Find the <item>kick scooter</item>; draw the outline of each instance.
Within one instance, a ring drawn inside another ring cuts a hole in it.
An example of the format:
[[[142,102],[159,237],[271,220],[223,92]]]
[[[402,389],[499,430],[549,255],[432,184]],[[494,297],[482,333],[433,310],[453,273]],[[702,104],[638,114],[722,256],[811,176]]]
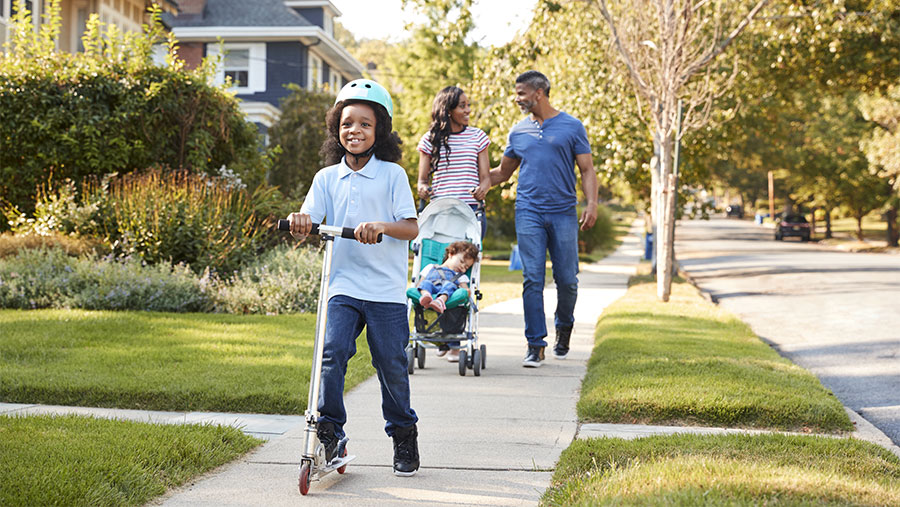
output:
[[[318,304],[312,368],[310,377],[307,409],[305,413],[306,424],[299,476],[299,490],[302,495],[307,495],[312,481],[318,480],[335,470],[340,474],[345,473],[346,465],[356,457],[347,454],[346,447],[348,437],[342,438],[337,447],[336,455],[329,464],[325,455],[325,449],[318,437],[318,422],[319,416],[318,407],[327,315],[327,305],[334,236],[355,240],[354,229],[317,224],[313,224],[310,234],[319,234],[325,245]],[[278,230],[290,232],[290,220],[278,220]],[[382,241],[382,235],[378,235],[377,242]]]

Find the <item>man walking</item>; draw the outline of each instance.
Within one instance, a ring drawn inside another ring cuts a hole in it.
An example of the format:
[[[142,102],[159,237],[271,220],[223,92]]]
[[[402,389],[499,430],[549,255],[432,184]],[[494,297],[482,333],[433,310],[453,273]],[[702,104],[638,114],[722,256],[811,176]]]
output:
[[[574,321],[574,309],[577,297],[578,249],[578,229],[589,230],[597,219],[598,181],[593,166],[591,151],[585,128],[579,120],[550,106],[550,81],[539,71],[530,70],[518,76],[515,83],[516,103],[523,113],[531,114],[512,128],[500,166],[491,171],[491,184],[496,185],[508,180],[516,169],[520,167],[517,189],[515,226],[524,275],[523,292],[525,331],[528,349],[522,366],[532,368],[539,367],[543,359],[547,333],[543,301],[546,255],[549,249],[554,281],[557,287],[557,305],[555,313],[556,341],[553,355],[558,359],[566,359]],[[580,171],[583,191],[588,203],[579,220],[576,210],[576,178],[574,167],[576,163]]]

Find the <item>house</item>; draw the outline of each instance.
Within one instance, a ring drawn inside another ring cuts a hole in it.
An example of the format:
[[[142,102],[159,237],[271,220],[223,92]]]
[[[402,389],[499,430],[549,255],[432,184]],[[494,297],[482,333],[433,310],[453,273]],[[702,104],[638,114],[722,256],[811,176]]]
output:
[[[116,24],[122,31],[142,31],[142,24],[149,21],[148,7],[155,2],[166,12],[173,13],[178,9],[175,0],[60,0],[61,27],[57,46],[61,51],[73,52],[81,50],[81,39],[90,15],[97,13],[101,21]],[[32,13],[32,19],[38,28],[42,22],[42,16],[50,4],[50,0],[0,0],[0,48],[7,41],[11,17],[21,4]]]
[[[225,51],[216,79],[220,84],[230,77],[242,109],[264,135],[280,115],[279,101],[290,93],[284,86],[293,82],[307,89],[337,92],[346,82],[362,77],[365,68],[334,39],[333,19],[341,14],[330,0],[178,0],[179,14],[163,16],[179,43],[179,56],[190,66],[198,65],[203,57]]]

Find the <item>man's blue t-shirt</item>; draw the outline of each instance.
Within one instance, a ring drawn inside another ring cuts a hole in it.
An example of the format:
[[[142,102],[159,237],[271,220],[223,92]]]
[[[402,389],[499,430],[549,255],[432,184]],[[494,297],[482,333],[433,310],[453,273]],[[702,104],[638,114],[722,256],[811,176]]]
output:
[[[576,190],[576,178],[574,167],[576,155],[591,153],[585,127],[579,120],[564,112],[559,112],[556,116],[546,119],[542,125],[528,116],[513,127],[509,134],[507,146],[503,155],[521,160],[517,187],[516,208],[547,212],[565,212],[575,207],[577,201]]]

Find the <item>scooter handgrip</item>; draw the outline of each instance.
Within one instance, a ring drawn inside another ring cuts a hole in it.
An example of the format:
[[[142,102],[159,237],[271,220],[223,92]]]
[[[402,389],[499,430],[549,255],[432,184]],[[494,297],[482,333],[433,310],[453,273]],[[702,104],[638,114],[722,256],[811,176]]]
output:
[[[342,238],[351,239],[356,239],[354,229],[346,227],[342,229],[341,236]],[[376,241],[378,243],[382,242],[383,238],[383,234],[378,234]]]
[[[284,219],[279,219],[278,222],[277,226],[277,230],[282,231],[290,231],[290,220]]]

